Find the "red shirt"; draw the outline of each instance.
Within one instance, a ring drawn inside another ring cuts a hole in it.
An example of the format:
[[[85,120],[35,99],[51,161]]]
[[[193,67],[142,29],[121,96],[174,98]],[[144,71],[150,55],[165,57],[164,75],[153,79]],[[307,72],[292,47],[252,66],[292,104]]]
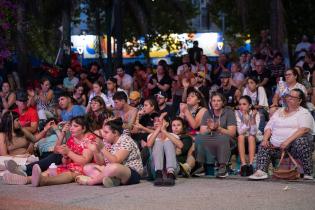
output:
[[[22,114],[19,113],[19,109],[17,108],[12,111],[14,111],[18,113],[19,115],[19,120],[22,127],[27,127],[31,126],[31,123],[34,122],[38,122],[39,120],[38,115],[36,109],[32,108],[33,107],[28,107],[26,111]]]

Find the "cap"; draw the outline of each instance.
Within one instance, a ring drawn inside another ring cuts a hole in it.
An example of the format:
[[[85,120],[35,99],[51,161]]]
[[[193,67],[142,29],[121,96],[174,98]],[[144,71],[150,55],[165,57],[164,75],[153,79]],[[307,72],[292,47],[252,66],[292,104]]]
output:
[[[24,90],[17,90],[16,93],[16,101],[19,101],[24,102],[28,101],[28,95],[26,91]]]
[[[230,78],[231,77],[231,73],[227,71],[223,71],[220,75],[220,79],[223,78]]]
[[[160,91],[156,94],[154,95],[157,96],[167,98],[168,97],[166,92],[162,91]]]
[[[139,92],[137,91],[132,91],[131,93],[130,91],[129,99],[134,100],[136,100],[140,98],[141,96]]]
[[[199,76],[203,78],[205,78],[206,77],[205,72],[201,71],[200,71],[196,74]]]

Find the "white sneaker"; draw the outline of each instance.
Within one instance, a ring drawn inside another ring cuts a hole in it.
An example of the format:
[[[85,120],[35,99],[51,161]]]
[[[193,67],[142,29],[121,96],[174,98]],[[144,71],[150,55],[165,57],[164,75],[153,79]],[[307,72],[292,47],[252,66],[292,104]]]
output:
[[[257,170],[254,174],[248,177],[249,179],[256,180],[261,180],[266,179],[268,178],[268,174],[265,172],[261,170]]]
[[[309,175],[304,175],[303,179],[308,180],[313,180],[315,178],[313,176]]]

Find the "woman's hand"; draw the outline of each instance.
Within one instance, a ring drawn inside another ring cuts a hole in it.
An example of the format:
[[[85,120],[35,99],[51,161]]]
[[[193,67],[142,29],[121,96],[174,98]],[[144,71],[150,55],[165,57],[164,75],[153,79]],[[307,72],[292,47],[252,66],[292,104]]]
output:
[[[271,147],[271,145],[269,141],[268,140],[264,140],[261,142],[261,146],[265,148]]]
[[[143,140],[141,140],[141,147],[143,148],[147,147],[147,142],[146,142]]]
[[[58,153],[64,156],[66,155],[67,156],[69,154],[70,150],[66,145],[59,145],[61,146],[57,146],[56,149],[57,153]]]
[[[185,113],[185,111],[189,109],[188,108],[187,104],[183,103],[180,103],[180,113],[186,114]]]
[[[70,122],[69,124],[68,122],[64,124],[62,128],[62,132],[68,132],[70,129]]]
[[[280,146],[280,149],[283,150],[287,149],[290,144],[290,141],[289,143],[286,139],[286,141],[282,142]]]
[[[188,88],[190,85],[189,81],[185,78],[183,78],[182,81],[182,85],[184,88]]]

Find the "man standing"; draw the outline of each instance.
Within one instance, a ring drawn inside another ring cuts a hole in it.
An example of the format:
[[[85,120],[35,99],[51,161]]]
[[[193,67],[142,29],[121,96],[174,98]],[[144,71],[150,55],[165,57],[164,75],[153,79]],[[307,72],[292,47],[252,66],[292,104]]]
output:
[[[193,48],[188,49],[188,53],[190,58],[191,63],[195,65],[197,65],[200,61],[201,57],[203,54],[203,49],[198,46],[199,45],[198,41],[194,41],[193,44]]]

